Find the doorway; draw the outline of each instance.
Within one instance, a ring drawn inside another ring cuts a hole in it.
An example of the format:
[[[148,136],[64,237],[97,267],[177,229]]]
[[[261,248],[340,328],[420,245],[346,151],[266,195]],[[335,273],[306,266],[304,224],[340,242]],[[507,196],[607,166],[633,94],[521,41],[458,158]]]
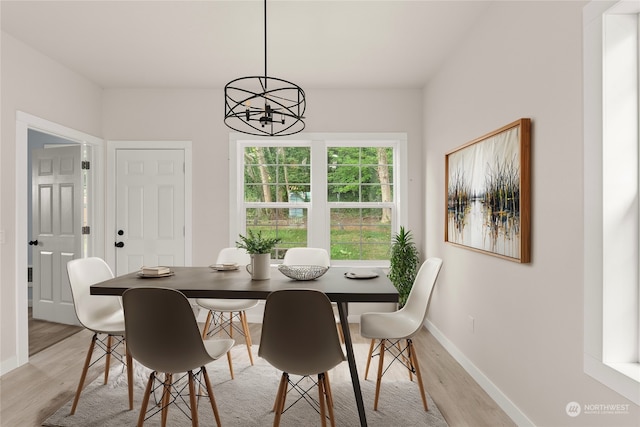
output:
[[[29,132],[33,136],[35,132],[63,140],[65,145],[78,145],[89,148],[86,159],[93,165],[93,170],[87,178],[86,184],[88,200],[87,220],[91,225],[91,234],[87,236],[82,248],[84,254],[93,254],[103,256],[103,239],[104,221],[102,217],[93,214],[102,211],[104,193],[101,189],[102,179],[97,171],[103,170],[102,163],[103,140],[95,137],[41,118],[17,111],[16,130],[16,162],[24,173],[18,175],[16,183],[16,236],[22,236],[15,241],[16,267],[16,315],[15,319],[16,329],[16,365],[19,366],[28,362],[29,356],[29,270],[31,263],[29,256],[29,241],[33,241],[29,224],[31,223],[30,186]]]

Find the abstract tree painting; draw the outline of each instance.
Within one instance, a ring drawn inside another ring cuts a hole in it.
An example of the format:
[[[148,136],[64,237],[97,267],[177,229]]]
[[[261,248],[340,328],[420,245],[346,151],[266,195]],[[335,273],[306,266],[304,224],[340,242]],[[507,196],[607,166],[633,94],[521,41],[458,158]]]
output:
[[[529,118],[523,118],[472,141],[446,154],[445,159],[446,189],[445,241],[455,245],[522,263],[530,263],[530,154],[531,124]]]

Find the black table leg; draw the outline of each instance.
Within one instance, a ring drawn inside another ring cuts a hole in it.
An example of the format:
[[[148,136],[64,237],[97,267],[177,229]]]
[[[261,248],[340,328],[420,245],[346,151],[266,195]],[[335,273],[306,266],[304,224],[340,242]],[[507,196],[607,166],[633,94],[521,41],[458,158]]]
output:
[[[337,302],[341,326],[342,327],[347,354],[347,358],[351,375],[352,383],[360,421],[360,425],[363,427],[367,426],[366,416],[359,379],[355,359],[348,320],[348,302]]]

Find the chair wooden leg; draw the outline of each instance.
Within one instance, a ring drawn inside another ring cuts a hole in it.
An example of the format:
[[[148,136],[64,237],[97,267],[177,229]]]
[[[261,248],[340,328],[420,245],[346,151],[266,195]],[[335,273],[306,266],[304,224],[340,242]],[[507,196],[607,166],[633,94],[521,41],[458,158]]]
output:
[[[192,427],[198,427],[198,411],[196,399],[196,395],[194,378],[193,371],[188,371],[188,375],[189,391],[191,411]]]
[[[207,372],[205,367],[202,367],[202,374],[204,378],[207,391],[216,422],[218,427],[220,427],[221,423],[217,406],[214,395],[212,386]]]
[[[90,362],[97,338],[97,333],[95,333],[92,338],[85,360],[85,362],[76,392],[73,404],[71,410],[70,415],[74,415],[76,410],[80,395],[83,389]]]
[[[207,334],[209,329],[210,324],[212,321],[212,319],[213,315],[211,311],[209,311],[204,325],[202,337],[204,338],[202,339],[206,339]]]
[[[286,380],[284,374],[281,377],[278,388],[276,396],[272,410],[274,412],[276,412],[279,406],[279,400],[281,395],[282,389],[284,386]]]
[[[331,423],[331,427],[335,427],[335,418],[333,408],[334,405],[331,390],[330,382],[328,372],[324,372],[324,386],[327,406],[329,414],[329,418]]]
[[[230,349],[227,353],[228,364],[230,372],[231,379],[234,379],[234,374],[232,361]]]
[[[134,389],[133,370],[134,369],[133,364],[133,359],[127,347],[125,349],[126,353],[127,375],[128,388],[129,400],[129,410],[133,410]]]
[[[107,346],[105,362],[104,384],[107,384],[109,374],[111,357],[112,347],[112,335],[108,335],[107,340]]]
[[[326,427],[326,416],[325,409],[326,395],[326,391],[324,387],[325,383],[324,382],[324,374],[320,373],[322,374],[318,374],[318,379],[317,383],[318,387],[318,398],[320,407],[320,411],[321,423],[322,427]]]
[[[412,365],[415,369],[419,387],[425,411],[428,411],[428,407],[420,369],[417,356],[415,352],[415,347],[414,347],[411,339],[408,339],[407,342],[410,360]]]
[[[366,380],[368,375],[370,364],[372,358],[373,348],[374,350],[375,341],[373,338],[371,341],[367,359],[367,362],[365,372],[365,380]]]
[[[172,378],[172,374],[168,373],[165,373],[165,379],[164,383],[162,399],[161,422],[161,427],[166,427],[168,415],[168,410],[171,398]]]
[[[278,396],[276,400],[276,404],[274,422],[274,427],[278,427],[280,422],[281,416],[285,405],[289,378],[288,374],[283,372],[281,379],[281,383],[278,392]]]
[[[341,344],[345,344],[344,336],[341,324],[338,322],[337,321],[336,325],[339,335],[341,343]]]
[[[327,394],[327,399],[333,409],[334,405],[332,393],[328,372],[325,372],[325,390]]]
[[[376,386],[374,404],[374,410],[377,411],[378,402],[382,378],[384,361],[385,347],[385,341],[386,340],[382,339],[380,345],[380,356],[378,369],[378,373],[376,382]]]
[[[245,337],[245,341],[251,365],[254,365],[254,362],[251,349],[252,344],[251,337],[247,320],[246,316],[246,312],[242,311],[241,310],[240,315],[241,324],[243,329],[243,333]]]
[[[146,413],[153,384],[155,380],[155,376],[156,372],[152,372],[149,377],[145,391],[139,416],[137,426],[142,427],[143,426]]]

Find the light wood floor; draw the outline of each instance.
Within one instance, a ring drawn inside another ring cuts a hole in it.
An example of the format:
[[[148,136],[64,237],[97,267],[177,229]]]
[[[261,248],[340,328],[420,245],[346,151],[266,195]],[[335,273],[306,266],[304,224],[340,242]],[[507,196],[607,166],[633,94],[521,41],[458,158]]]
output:
[[[55,323],[32,318],[32,308],[28,308],[28,320],[29,342],[29,355],[30,357],[35,354],[65,338],[82,330],[84,327]]]
[[[29,363],[0,377],[0,426],[38,426],[62,405],[73,397],[91,335],[89,331],[82,331],[32,356]],[[451,427],[463,426],[484,427],[516,426],[513,422],[442,347],[425,328],[414,340],[418,354],[426,388]],[[99,363],[92,367],[87,379],[87,385],[100,374],[104,364]],[[260,324],[250,324],[251,332],[254,344],[258,344],[260,336]],[[358,325],[351,325],[354,344],[367,342],[358,333]],[[388,372],[392,375],[407,375],[399,370]],[[364,366],[359,366],[359,373],[362,379],[364,373]],[[244,345],[241,339],[236,345]]]

